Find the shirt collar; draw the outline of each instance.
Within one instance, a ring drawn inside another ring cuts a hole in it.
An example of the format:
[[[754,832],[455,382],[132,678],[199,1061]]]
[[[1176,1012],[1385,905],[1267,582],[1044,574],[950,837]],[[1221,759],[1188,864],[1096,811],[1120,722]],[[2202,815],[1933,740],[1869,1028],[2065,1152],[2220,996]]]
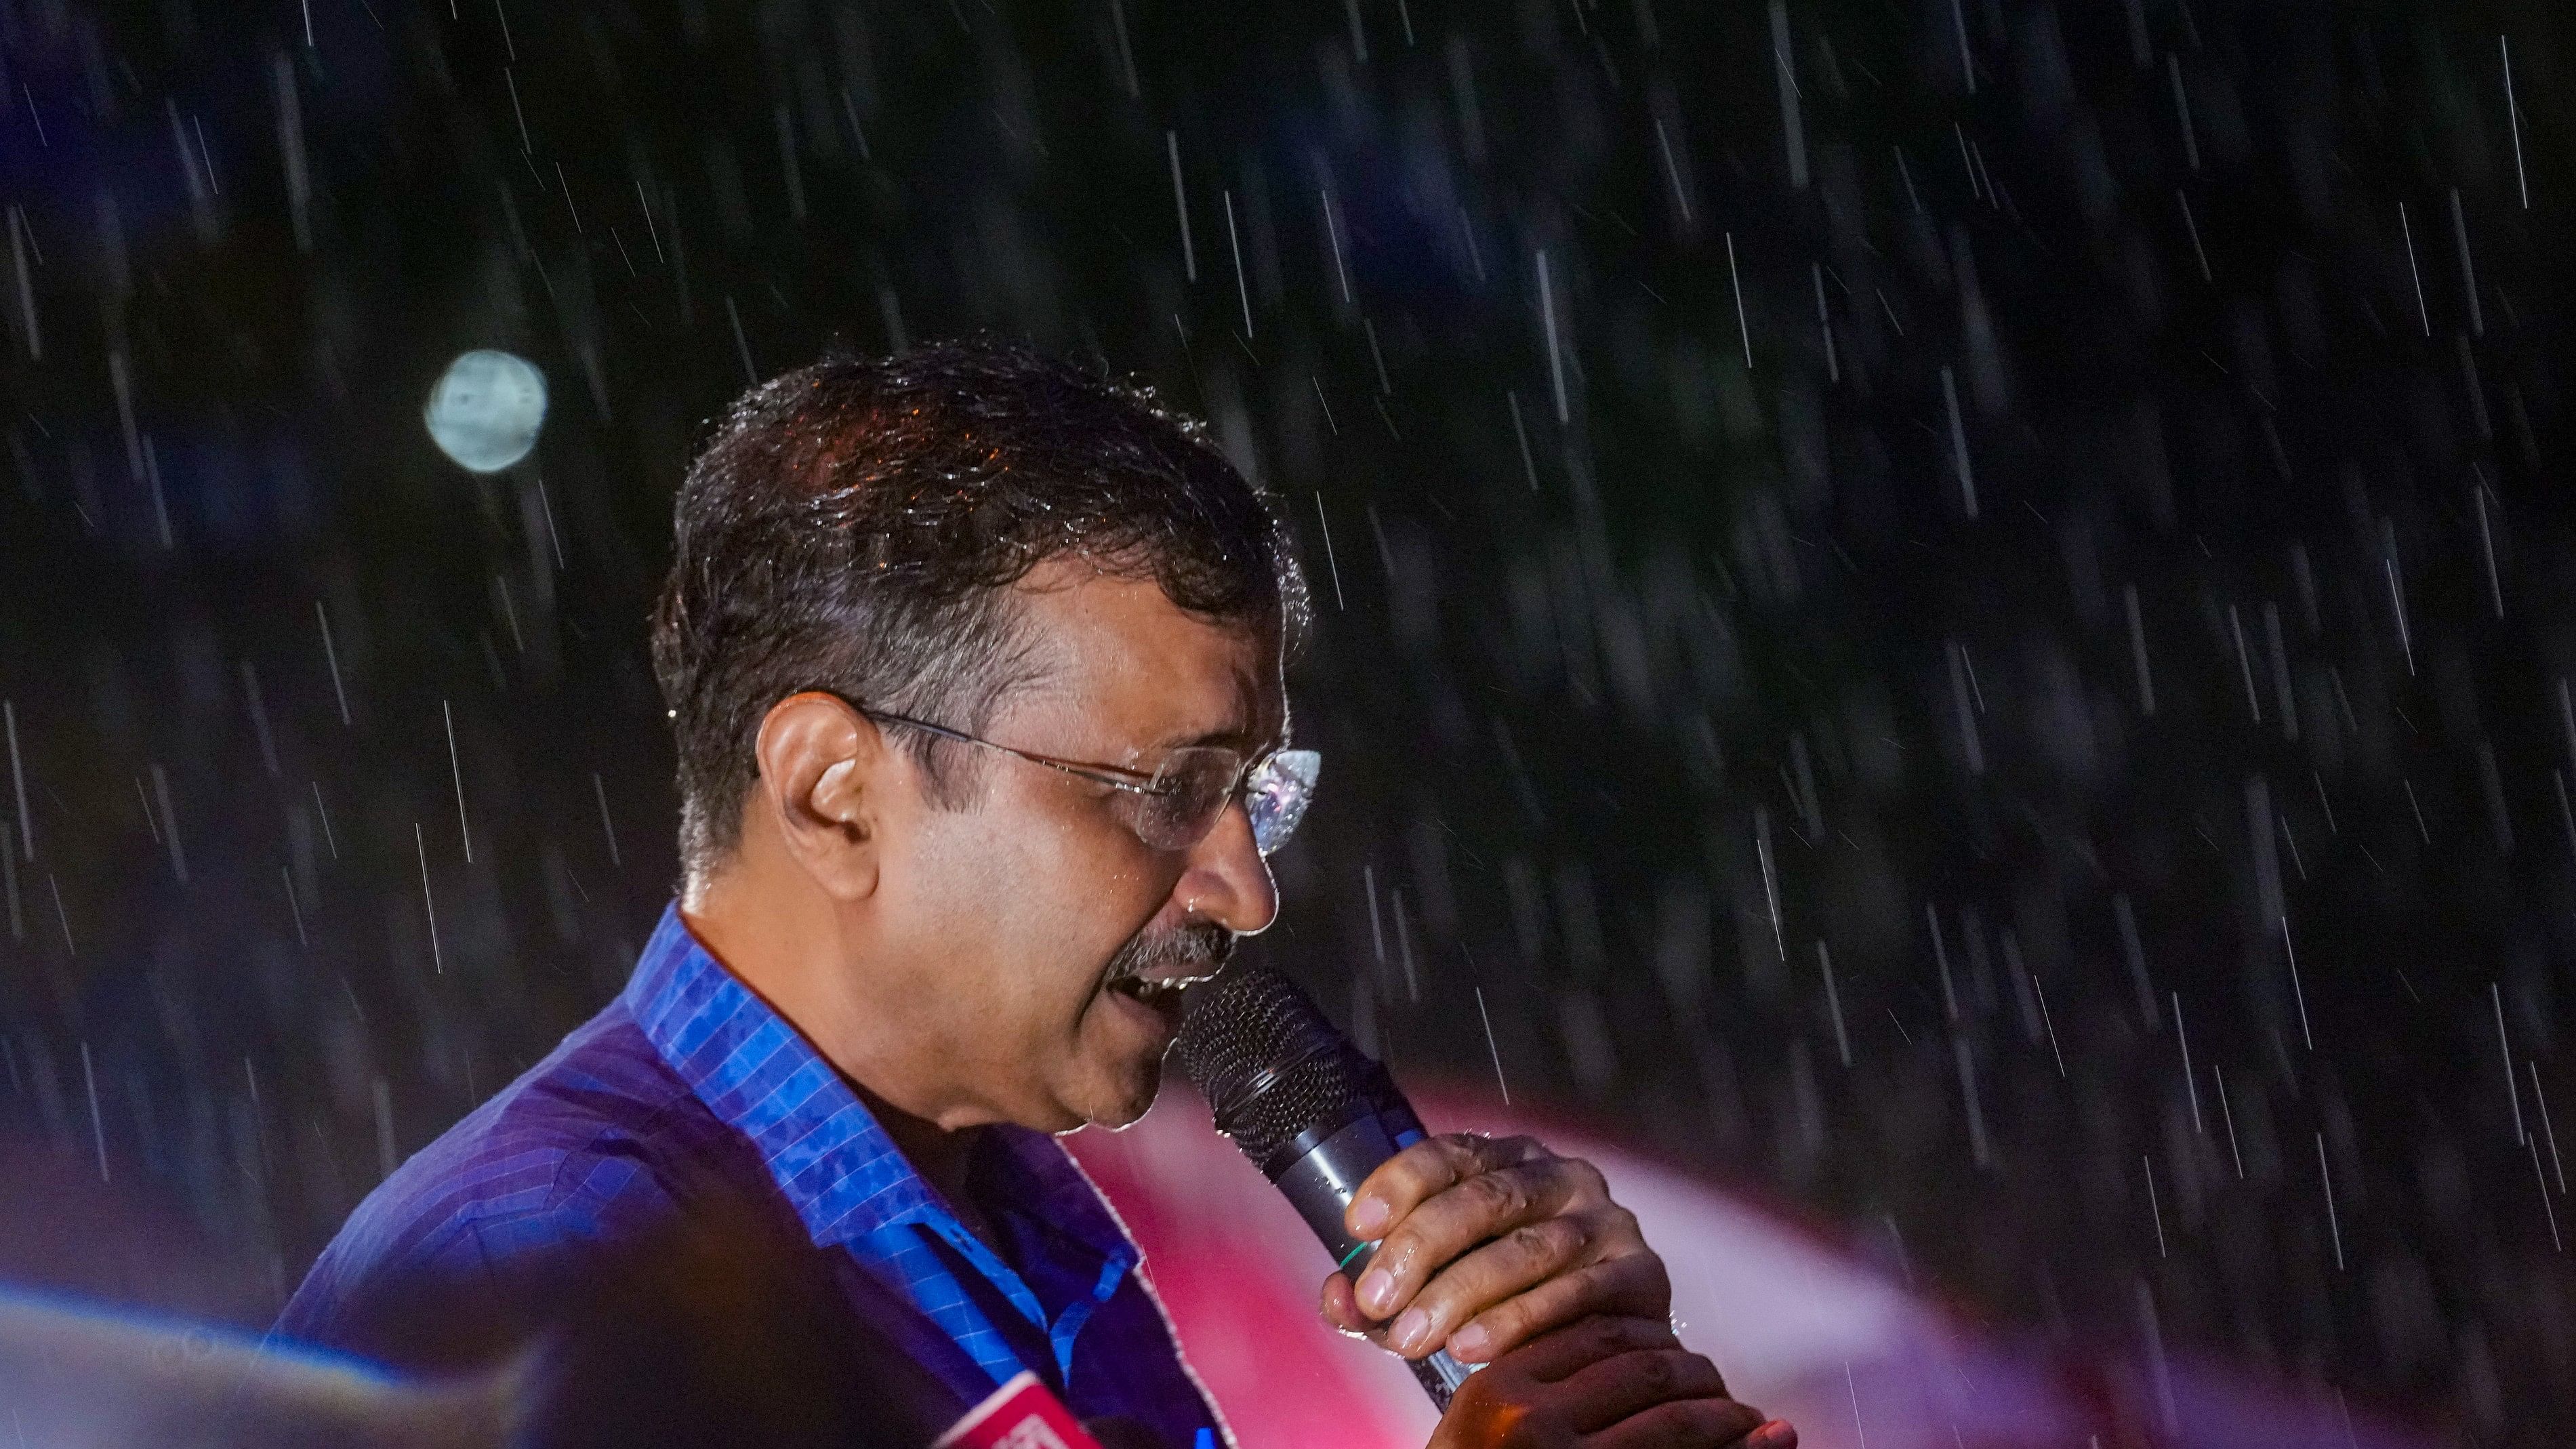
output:
[[[624,992],[627,1007],[655,1049],[712,1112],[750,1141],[817,1246],[844,1245],[900,1222],[950,1223],[954,1215],[905,1157],[848,1083],[795,1028],[713,956],[688,929],[675,901],[667,905]],[[1071,1158],[1049,1135],[1004,1123],[991,1129],[988,1181],[998,1195],[1105,1256],[1133,1261],[1136,1251],[1113,1212]]]

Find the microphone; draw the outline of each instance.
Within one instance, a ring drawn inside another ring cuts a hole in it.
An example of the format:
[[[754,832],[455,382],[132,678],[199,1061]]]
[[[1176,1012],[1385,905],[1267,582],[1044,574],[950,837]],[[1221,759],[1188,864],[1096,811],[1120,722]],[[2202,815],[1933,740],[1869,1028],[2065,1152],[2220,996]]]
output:
[[[1427,1134],[1382,1064],[1359,1052],[1297,986],[1275,972],[1239,963],[1195,990],[1175,1046],[1181,1067],[1212,1108],[1215,1129],[1232,1140],[1285,1196],[1355,1282],[1377,1247],[1349,1236],[1343,1217],[1359,1186],[1377,1166]],[[1442,1411],[1473,1368],[1441,1350],[1409,1365]]]

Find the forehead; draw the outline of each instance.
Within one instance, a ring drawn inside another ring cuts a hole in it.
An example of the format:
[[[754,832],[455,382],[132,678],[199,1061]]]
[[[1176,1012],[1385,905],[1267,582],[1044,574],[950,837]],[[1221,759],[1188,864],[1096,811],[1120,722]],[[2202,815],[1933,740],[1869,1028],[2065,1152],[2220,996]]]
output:
[[[1188,743],[1224,744],[1248,749],[1273,741],[1284,728],[1286,708],[1281,671],[1281,639],[1278,621],[1217,621],[1183,611],[1150,579],[1121,578],[1077,557],[1046,561],[1013,588],[1038,676],[1025,692],[1027,706],[1069,716],[1063,723],[1084,746],[1105,750],[1103,761]],[[1006,699],[1002,713],[1018,713]]]

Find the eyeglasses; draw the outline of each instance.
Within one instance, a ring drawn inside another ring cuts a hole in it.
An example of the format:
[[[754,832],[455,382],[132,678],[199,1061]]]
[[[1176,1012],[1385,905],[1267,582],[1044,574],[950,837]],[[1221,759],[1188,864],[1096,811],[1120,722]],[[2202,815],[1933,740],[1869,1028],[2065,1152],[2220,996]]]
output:
[[[1239,798],[1245,806],[1257,851],[1266,858],[1284,844],[1305,815],[1320,774],[1319,751],[1278,748],[1253,759],[1223,746],[1186,746],[1173,749],[1152,772],[1075,762],[1015,748],[934,723],[868,707],[833,689],[814,685],[803,692],[827,694],[874,721],[917,729],[944,738],[989,749],[1118,791],[1125,823],[1148,847],[1176,851],[1189,849],[1206,837],[1229,806]]]

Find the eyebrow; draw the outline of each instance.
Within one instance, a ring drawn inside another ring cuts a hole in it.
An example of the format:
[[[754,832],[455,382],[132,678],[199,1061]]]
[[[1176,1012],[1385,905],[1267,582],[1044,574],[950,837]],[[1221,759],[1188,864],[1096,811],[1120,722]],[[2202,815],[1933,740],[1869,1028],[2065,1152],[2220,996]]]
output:
[[[1237,724],[1188,736],[1169,737],[1157,742],[1155,749],[1174,749],[1216,745],[1245,748],[1255,743],[1252,727],[1245,724]]]
[[[1214,745],[1235,748],[1248,755],[1265,741],[1255,738],[1255,725],[1243,717],[1251,711],[1256,690],[1238,688],[1233,722],[1189,736],[1169,736],[1156,742],[1153,748],[1164,750]],[[1275,736],[1276,742],[1284,744],[1290,733],[1290,716],[1283,706],[1279,728]]]

